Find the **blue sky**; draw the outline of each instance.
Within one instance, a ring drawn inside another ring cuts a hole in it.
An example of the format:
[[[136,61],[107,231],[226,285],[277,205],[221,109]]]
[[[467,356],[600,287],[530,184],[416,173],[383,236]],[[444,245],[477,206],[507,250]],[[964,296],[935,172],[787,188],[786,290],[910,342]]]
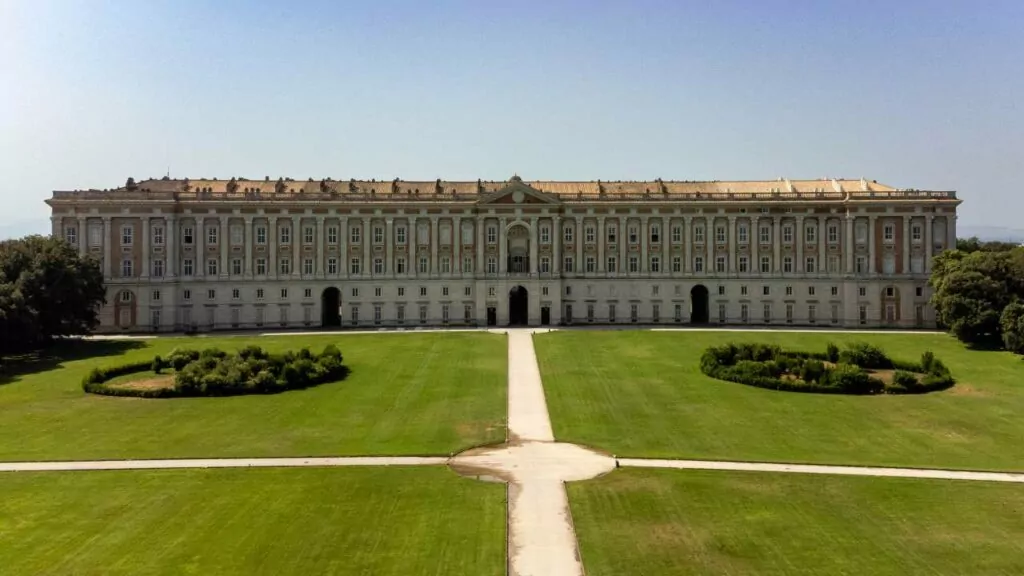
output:
[[[48,231],[46,199],[54,189],[120,186],[128,176],[226,177],[503,179],[516,172],[528,179],[727,179],[865,177],[902,187],[958,190],[964,200],[960,225],[1015,226],[1024,203],[1018,190],[1024,147],[1024,112],[1020,107],[1024,76],[1024,1],[953,2],[908,0],[689,2],[685,1],[559,2],[420,1],[320,2],[2,0],[0,14],[0,231]]]

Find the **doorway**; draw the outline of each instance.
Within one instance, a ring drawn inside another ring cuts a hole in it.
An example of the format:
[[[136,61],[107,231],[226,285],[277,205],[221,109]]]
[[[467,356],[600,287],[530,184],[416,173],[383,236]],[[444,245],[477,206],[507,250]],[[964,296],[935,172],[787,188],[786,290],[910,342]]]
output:
[[[528,291],[522,286],[516,286],[509,292],[509,325],[528,325]]]
[[[709,293],[707,288],[702,285],[696,285],[691,290],[691,310],[690,321],[694,324],[707,324],[709,321]]]
[[[341,306],[340,290],[335,287],[328,287],[322,292],[321,301],[321,327],[341,327],[340,304]]]
[[[487,326],[497,326],[497,313],[495,307],[487,307]]]
[[[546,306],[541,308],[541,325],[545,325],[545,326],[550,324],[550,307]]]

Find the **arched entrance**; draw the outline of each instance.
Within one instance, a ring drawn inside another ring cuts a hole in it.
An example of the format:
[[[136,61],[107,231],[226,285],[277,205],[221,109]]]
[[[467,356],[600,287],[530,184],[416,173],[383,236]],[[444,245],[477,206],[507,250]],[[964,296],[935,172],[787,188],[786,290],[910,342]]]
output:
[[[528,325],[528,291],[522,286],[516,286],[509,292],[509,325]]]
[[[702,285],[697,285],[692,288],[690,293],[691,301],[690,322],[694,324],[705,324],[709,322],[709,293],[707,288]]]
[[[321,323],[322,327],[337,327],[341,326],[340,306],[341,305],[340,290],[335,287],[328,287],[322,292],[321,301]]]

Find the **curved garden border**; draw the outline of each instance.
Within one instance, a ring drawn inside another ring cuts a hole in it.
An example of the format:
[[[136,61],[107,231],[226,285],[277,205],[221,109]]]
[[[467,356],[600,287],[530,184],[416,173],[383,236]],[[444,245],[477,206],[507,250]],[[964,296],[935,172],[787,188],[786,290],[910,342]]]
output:
[[[880,348],[865,343],[852,343],[842,351],[830,342],[826,353],[788,351],[774,345],[743,343],[708,347],[701,357],[701,371],[712,378],[775,390],[811,393],[861,395],[884,394],[918,394],[947,389],[954,385],[955,381],[947,367],[930,352],[925,352],[917,364],[890,359]],[[871,375],[874,370],[893,370],[891,381],[887,382]]]
[[[249,346],[230,354],[215,348],[200,351],[188,349],[175,350],[165,359],[158,355],[149,361],[137,362],[105,368],[94,368],[82,381],[83,390],[88,393],[117,396],[153,398],[231,396],[257,394],[271,394],[304,388],[345,379],[350,371],[342,362],[342,355],[334,345],[328,345],[321,354],[313,354],[307,349],[281,354],[269,354],[257,346]],[[174,385],[170,387],[146,389],[125,387],[107,384],[111,379],[125,375],[147,372],[159,374],[168,369],[173,373]]]

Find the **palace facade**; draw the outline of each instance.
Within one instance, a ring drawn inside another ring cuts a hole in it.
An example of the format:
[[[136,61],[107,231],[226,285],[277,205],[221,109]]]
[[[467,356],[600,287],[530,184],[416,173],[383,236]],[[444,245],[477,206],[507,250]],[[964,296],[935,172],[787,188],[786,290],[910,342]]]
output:
[[[739,181],[529,182],[515,177],[503,182],[392,181],[159,179],[134,182],[113,190],[55,191],[50,200],[53,232],[100,261],[109,290],[99,329],[104,332],[290,328],[327,326],[382,327],[590,324],[686,324],[690,323],[856,327],[934,327],[927,283],[932,256],[956,245],[956,192],[898,189],[865,179]]]

